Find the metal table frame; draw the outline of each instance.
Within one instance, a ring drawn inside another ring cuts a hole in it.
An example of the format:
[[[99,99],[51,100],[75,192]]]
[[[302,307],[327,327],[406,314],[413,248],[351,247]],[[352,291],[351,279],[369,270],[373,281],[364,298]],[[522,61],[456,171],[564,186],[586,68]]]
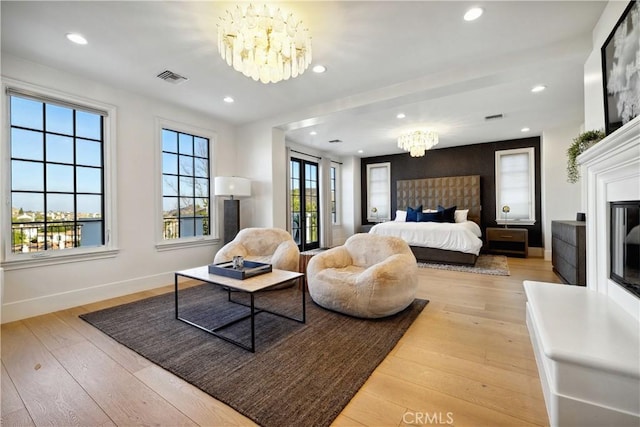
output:
[[[248,284],[257,278],[264,280],[264,276],[273,275],[273,272],[243,280],[230,279],[226,277],[210,274],[208,278],[203,275],[193,273],[195,269],[180,271],[174,273],[175,299],[175,318],[183,322],[200,329],[223,340],[227,341],[253,353],[255,352],[255,316],[260,313],[265,312],[280,317],[302,323],[306,323],[306,297],[304,289],[301,291],[302,313],[301,319],[289,316],[262,308],[256,307],[254,298],[255,294],[291,280],[304,280],[304,274],[291,272],[292,276],[285,279],[273,282],[254,290],[247,289],[244,285]],[[250,308],[249,314],[243,315],[224,324],[211,329],[179,316],[179,277],[183,277],[196,280],[226,288],[229,302]],[[251,335],[251,344],[249,345],[219,333],[222,330],[230,326],[246,319],[250,319]],[[231,296],[232,291],[243,292],[249,294],[250,300],[249,304],[233,300]]]

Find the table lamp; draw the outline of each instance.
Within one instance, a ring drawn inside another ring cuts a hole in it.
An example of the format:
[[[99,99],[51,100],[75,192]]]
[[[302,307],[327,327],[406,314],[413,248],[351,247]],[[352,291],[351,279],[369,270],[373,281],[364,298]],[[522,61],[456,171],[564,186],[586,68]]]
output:
[[[224,200],[224,245],[234,239],[240,228],[240,219],[239,202],[238,198],[243,197],[249,197],[251,194],[251,182],[248,178],[234,177],[228,177],[220,176],[214,178],[214,192],[216,196],[227,197],[231,198]]]

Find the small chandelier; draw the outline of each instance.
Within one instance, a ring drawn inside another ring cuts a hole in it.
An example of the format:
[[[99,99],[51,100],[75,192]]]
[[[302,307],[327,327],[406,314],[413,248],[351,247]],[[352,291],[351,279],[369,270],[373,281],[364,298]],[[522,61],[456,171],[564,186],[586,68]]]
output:
[[[233,68],[256,81],[260,80],[264,83],[274,83],[301,75],[308,67],[312,60],[311,39],[307,28],[303,28],[301,21],[296,21],[291,14],[285,19],[279,8],[273,15],[266,5],[260,10],[249,4],[244,14],[239,4],[233,12],[226,11],[226,16],[220,19],[218,26],[218,47],[221,57]]]
[[[438,134],[433,131],[414,131],[401,135],[398,139],[398,147],[409,152],[412,157],[419,157],[424,156],[426,151],[438,144]]]

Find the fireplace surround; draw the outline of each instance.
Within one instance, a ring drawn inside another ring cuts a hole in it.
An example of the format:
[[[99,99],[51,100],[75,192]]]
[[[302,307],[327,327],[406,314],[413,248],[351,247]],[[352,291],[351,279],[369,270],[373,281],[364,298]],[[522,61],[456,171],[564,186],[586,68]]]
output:
[[[610,135],[578,157],[581,168],[583,200],[586,210],[587,270],[587,288],[547,283],[525,281],[524,286],[527,297],[527,323],[533,346],[551,426],[577,425],[586,426],[595,425],[638,426],[640,421],[640,297],[612,278],[610,267],[620,272],[620,266],[626,261],[620,248],[612,254],[610,242],[626,238],[631,230],[613,232],[610,221],[612,214],[612,206],[623,206],[626,202],[640,200],[640,116]],[[634,220],[632,214],[627,219]]]

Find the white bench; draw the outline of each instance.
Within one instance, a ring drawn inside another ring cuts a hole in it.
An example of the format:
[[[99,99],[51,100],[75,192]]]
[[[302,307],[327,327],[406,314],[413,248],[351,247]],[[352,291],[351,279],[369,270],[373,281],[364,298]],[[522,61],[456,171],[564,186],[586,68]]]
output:
[[[551,426],[640,426],[640,323],[605,295],[580,287],[541,282],[525,281],[524,286],[527,298],[527,323],[533,346]]]

